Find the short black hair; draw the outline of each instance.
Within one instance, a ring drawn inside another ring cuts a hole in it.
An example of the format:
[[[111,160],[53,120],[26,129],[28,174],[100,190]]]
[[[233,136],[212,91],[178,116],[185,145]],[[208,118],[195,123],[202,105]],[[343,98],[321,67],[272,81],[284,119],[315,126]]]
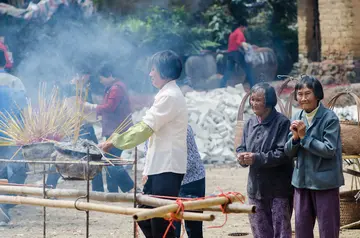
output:
[[[265,106],[268,108],[274,108],[277,104],[277,95],[275,89],[268,83],[261,82],[261,83],[256,84],[252,87],[250,91],[250,95],[260,90],[264,90],[265,102]]]
[[[162,79],[168,79],[175,80],[179,78],[181,74],[182,70],[182,63],[180,57],[174,52],[170,50],[165,50],[167,51],[161,51],[154,54],[151,59],[150,64],[151,68],[153,66],[156,68],[160,75]]]
[[[103,64],[100,68],[98,72],[99,75],[107,78],[114,75],[114,70],[113,65],[109,63],[104,63],[106,64]]]
[[[297,102],[297,94],[298,90],[303,88],[306,87],[313,90],[313,92],[318,101],[322,100],[324,97],[324,95],[323,88],[319,80],[313,76],[306,75],[302,75],[300,78],[300,79],[295,86],[294,98]]]
[[[240,26],[238,27],[248,27],[248,23],[245,19],[241,21],[240,21],[238,25]]]
[[[237,28],[244,27],[248,27],[248,25],[246,21],[240,21],[242,22],[238,22],[232,25],[231,30],[231,31],[235,31]]]
[[[5,52],[2,50],[0,50],[0,66],[1,68],[5,68],[5,66],[7,62],[6,61]]]

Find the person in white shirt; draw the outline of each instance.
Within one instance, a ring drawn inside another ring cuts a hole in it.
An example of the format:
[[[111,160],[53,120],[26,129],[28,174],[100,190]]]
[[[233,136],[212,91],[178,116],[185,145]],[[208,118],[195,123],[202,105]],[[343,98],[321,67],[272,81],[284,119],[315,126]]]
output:
[[[147,155],[143,174],[147,179],[143,191],[146,194],[177,197],[179,193],[182,180],[186,172],[187,158],[187,135],[188,115],[186,102],[182,92],[175,82],[180,76],[182,69],[182,64],[178,55],[172,51],[168,50],[156,53],[152,58],[151,63],[152,68],[149,75],[154,86],[159,89],[153,105],[146,113],[142,121],[136,124],[123,133],[113,135],[111,140],[100,144],[99,147],[106,152],[114,146],[119,149],[123,150],[132,148],[144,142],[149,139]],[[146,221],[142,221],[138,223],[144,234],[148,238],[152,238],[163,237],[169,222],[163,219],[155,218]],[[175,237],[175,233],[172,228],[165,237]]]

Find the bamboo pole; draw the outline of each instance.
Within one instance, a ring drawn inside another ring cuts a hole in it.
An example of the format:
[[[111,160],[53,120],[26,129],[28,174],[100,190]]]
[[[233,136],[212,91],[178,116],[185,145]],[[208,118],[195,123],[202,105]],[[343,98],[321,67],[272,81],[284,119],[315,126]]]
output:
[[[229,204],[225,207],[224,212],[227,213],[246,213],[251,214],[256,212],[256,208],[254,205],[240,204]],[[206,208],[205,207],[206,211],[218,212],[222,212],[222,211],[219,206],[214,206],[216,207],[210,207]]]
[[[343,159],[356,159],[360,158],[360,155],[344,155],[343,153],[342,158]]]
[[[230,194],[226,197],[220,197],[208,198],[203,200],[191,201],[183,202],[184,208],[184,210],[194,210],[218,205],[222,205],[228,203],[234,202],[237,200],[236,196]],[[164,214],[176,212],[178,208],[178,204],[171,204],[149,210],[137,213],[132,216],[135,221],[139,221],[146,220],[160,216],[163,216]],[[251,210],[249,210],[248,213],[251,213]]]
[[[132,215],[141,212],[145,210],[150,210],[152,209],[129,208],[101,204],[82,202],[78,201],[76,202],[72,201],[60,200],[52,200],[37,198],[30,197],[12,196],[0,195],[0,203],[13,204],[23,204],[27,205],[48,207],[59,208],[63,208],[84,210],[101,212],[125,215]],[[193,221],[213,221],[216,217],[212,214],[203,214],[197,213],[185,212],[180,214],[175,218]],[[166,214],[160,217],[161,218],[171,219],[171,214]]]
[[[340,227],[340,229],[350,229],[356,227],[360,225],[360,219],[359,221],[348,224]]]
[[[19,163],[39,164],[82,164],[86,165],[87,163],[87,161],[74,160],[70,161],[43,161],[23,160],[14,160],[0,159],[0,162]],[[90,161],[89,164],[90,165],[106,166],[110,165],[111,162],[113,166],[114,165],[132,165],[133,163],[133,161],[123,160],[115,160],[110,162],[106,161]]]
[[[134,202],[134,196],[130,194],[110,193],[98,192],[90,192],[90,199],[92,200],[108,202]],[[2,193],[19,195],[28,196],[26,195],[38,196],[42,196],[42,189],[40,188],[25,187],[9,186],[3,185],[5,186],[0,186],[0,192]],[[87,195],[85,191],[73,189],[47,189],[46,191],[47,197],[64,198],[75,198]],[[141,194],[137,194],[136,199],[139,204],[147,205],[153,207],[158,207],[167,205],[174,204],[174,201],[165,199],[156,198]],[[251,213],[255,213],[255,206],[251,205],[239,204],[228,204],[224,210],[228,213],[242,213],[250,211]],[[195,209],[198,210],[216,212],[222,212],[219,206],[212,206],[207,208]]]

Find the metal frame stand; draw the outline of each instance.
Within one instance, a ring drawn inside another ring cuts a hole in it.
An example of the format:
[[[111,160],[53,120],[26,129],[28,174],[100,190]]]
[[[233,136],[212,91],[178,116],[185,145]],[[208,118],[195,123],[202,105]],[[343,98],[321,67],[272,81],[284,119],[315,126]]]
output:
[[[90,183],[89,174],[90,170],[89,165],[90,160],[89,145],[87,145],[87,162],[86,166],[87,182],[87,192],[86,197],[87,203],[89,203],[90,195],[89,197],[90,187]],[[88,209],[86,212],[86,238],[90,237],[89,236],[89,219],[90,215]]]
[[[3,162],[18,163],[16,162],[35,164],[43,164],[42,179],[43,198],[48,199],[46,192],[46,175],[48,174],[48,170],[46,168],[46,164],[56,164],[52,161],[46,161],[48,162],[42,161],[16,161],[6,160],[0,159],[2,163]],[[87,203],[91,202],[90,201],[90,156],[89,149],[90,151],[89,145],[87,145],[86,168],[86,183],[87,191],[85,196],[82,196],[76,199],[74,205],[76,209],[80,211],[85,211],[77,208],[76,204],[79,199],[86,198]],[[136,199],[137,181],[137,147],[135,147],[135,158],[134,165],[135,163],[134,186],[134,206],[136,209],[137,203]],[[47,228],[47,222],[46,224],[47,214],[46,208],[44,205],[43,210],[43,238],[46,238],[47,232],[46,234]],[[90,212],[86,209],[86,238],[89,238],[89,226]],[[137,237],[137,224],[138,223],[134,222],[134,237]],[[34,167],[34,175],[36,173]]]
[[[43,198],[45,199],[47,198],[46,193],[46,164],[44,164],[43,167]],[[46,208],[44,205],[43,210],[43,238],[46,238]]]
[[[134,166],[134,208],[138,207],[137,206],[137,198],[136,200],[137,192],[137,147],[135,147],[135,151]],[[134,221],[133,228],[133,230],[134,238],[137,238],[138,233],[137,226],[137,222]]]

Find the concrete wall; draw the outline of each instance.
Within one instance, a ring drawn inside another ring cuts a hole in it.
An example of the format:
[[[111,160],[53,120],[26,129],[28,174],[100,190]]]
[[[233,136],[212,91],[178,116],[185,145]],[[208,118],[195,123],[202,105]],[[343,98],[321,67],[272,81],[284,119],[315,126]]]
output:
[[[352,13],[353,11],[353,4],[352,0],[319,0],[320,21],[320,25],[322,40],[322,50],[321,52],[323,57],[328,57],[332,56],[336,59],[340,59],[344,57],[348,54],[351,54],[353,50],[354,18]]]
[[[322,58],[329,58],[342,59],[350,54],[357,58],[360,58],[360,0],[319,0],[320,25],[321,39],[321,54]],[[312,42],[311,42],[313,31],[313,10],[314,0],[298,0],[298,23],[299,31],[298,35],[299,39],[299,53],[304,54],[306,58],[310,51]]]
[[[299,0],[297,1],[298,5],[298,35],[299,53],[305,55],[303,56],[308,57],[308,53],[310,52],[311,48],[311,44],[313,32],[313,23],[314,19],[313,12],[313,4],[314,0]]]
[[[351,14],[353,15],[353,32],[352,45],[355,57],[358,58],[360,58],[360,0],[352,0],[352,6],[353,6]]]

